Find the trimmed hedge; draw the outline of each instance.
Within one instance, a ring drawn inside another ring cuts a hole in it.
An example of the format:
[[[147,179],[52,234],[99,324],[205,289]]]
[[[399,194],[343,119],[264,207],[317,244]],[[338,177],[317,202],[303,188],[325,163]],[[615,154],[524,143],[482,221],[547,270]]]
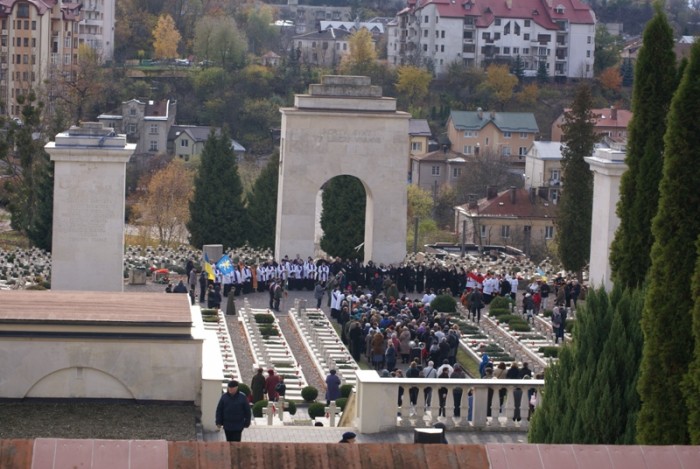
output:
[[[297,406],[295,402],[285,400],[284,405],[285,403],[285,410],[291,415],[295,415],[297,411]]]
[[[262,313],[256,313],[254,316],[255,322],[259,324],[270,324],[274,323],[275,319],[273,315],[272,314]]]
[[[340,392],[341,398],[347,398],[349,397],[353,390],[353,385],[351,384],[344,384],[340,386]]]
[[[325,414],[325,404],[316,402],[316,403],[311,404],[308,408],[308,414],[311,419],[314,419],[319,417],[323,417]]]
[[[514,331],[519,332],[530,332],[531,330],[530,326],[527,323],[523,322],[513,322],[509,323],[509,328]]]
[[[497,317],[505,315],[510,315],[512,312],[510,308],[490,308],[489,311],[489,315],[495,317]]]
[[[304,387],[301,391],[302,398],[303,398],[305,402],[310,403],[310,402],[314,402],[318,396],[319,392],[315,387],[309,385],[309,386]]]
[[[249,396],[251,393],[251,391],[248,385],[239,382],[239,392],[243,393],[244,395]]]
[[[556,358],[558,357],[559,347],[551,346],[550,346],[539,347],[538,352],[545,354],[544,355],[544,357],[549,358],[549,357]]]
[[[511,300],[508,298],[500,296],[498,296],[493,299],[490,303],[489,307],[492,309],[506,309],[504,308],[510,309],[511,307]]]
[[[348,398],[342,397],[335,401],[336,405],[336,406],[340,408],[341,412],[344,412],[348,401]]]
[[[431,310],[441,312],[452,313],[456,312],[456,307],[457,303],[455,298],[450,295],[444,295],[439,295],[430,302],[430,306]]]
[[[262,336],[279,336],[279,332],[275,326],[269,325],[266,324],[259,327],[259,330]]]
[[[262,409],[267,407],[269,401],[264,399],[255,403],[252,408],[252,413],[254,417],[258,418],[262,418],[263,416]]]

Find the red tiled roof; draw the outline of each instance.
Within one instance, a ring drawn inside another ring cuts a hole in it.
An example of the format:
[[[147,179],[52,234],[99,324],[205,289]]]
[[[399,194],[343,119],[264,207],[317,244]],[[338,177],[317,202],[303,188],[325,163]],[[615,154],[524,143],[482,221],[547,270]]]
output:
[[[536,195],[534,196],[535,204],[531,200],[531,193],[526,189],[515,189],[515,203],[512,202],[511,189],[509,189],[500,193],[494,198],[490,200],[486,199],[481,199],[478,204],[478,216],[481,218],[487,217],[500,218],[543,218],[555,219],[557,215],[557,205],[547,201]],[[470,209],[468,205],[463,205],[462,208],[467,212],[472,212],[477,213],[476,210]]]
[[[381,468],[492,469],[558,469],[567,468],[590,469],[613,469],[644,468],[684,469],[695,467],[700,459],[700,446],[637,446],[502,444],[471,445],[413,444],[346,444],[284,443],[168,442],[161,440],[94,440],[39,439],[35,440],[0,440],[0,468],[39,469],[49,467],[72,467],[105,469],[126,467],[156,469],[221,469],[235,467],[262,469],[279,469],[285,467],[311,469],[341,468],[345,469],[362,468],[377,469]]]

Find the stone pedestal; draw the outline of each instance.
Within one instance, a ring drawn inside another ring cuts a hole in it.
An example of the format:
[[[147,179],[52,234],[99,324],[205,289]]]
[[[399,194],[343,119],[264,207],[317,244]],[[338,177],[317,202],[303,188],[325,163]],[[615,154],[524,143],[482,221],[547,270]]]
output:
[[[617,203],[619,199],[619,187],[622,174],[628,169],[624,161],[626,156],[624,152],[608,149],[598,149],[592,157],[585,158],[594,174],[594,182],[590,258],[589,283],[594,289],[603,286],[609,292],[612,288],[611,272],[609,260],[609,250],[620,222],[616,212]]]
[[[136,144],[127,144],[125,135],[116,135],[112,129],[103,127],[101,123],[84,123],[56,136],[55,142],[48,143],[45,147],[55,165],[54,202],[52,250],[52,270],[51,281],[53,290],[109,291],[123,291],[124,274],[123,269],[124,243],[125,189],[126,164],[136,148]]]
[[[311,85],[308,94],[295,96],[295,107],[281,109],[282,117],[275,254],[277,260],[285,256],[315,256],[314,247],[318,194],[324,184],[338,175],[350,175],[362,180],[367,197],[364,248],[365,262],[372,260],[376,263],[398,263],[405,257],[407,191],[405,177],[406,158],[409,152],[409,113],[396,111],[396,99],[382,97],[380,87],[371,85],[369,77],[341,76],[324,76],[321,84]]]

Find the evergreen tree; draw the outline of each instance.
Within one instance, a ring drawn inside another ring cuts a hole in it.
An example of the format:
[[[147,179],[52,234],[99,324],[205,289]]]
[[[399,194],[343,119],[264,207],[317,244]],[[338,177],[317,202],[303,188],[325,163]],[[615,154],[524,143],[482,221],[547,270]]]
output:
[[[694,215],[700,205],[700,159],[697,154],[700,143],[700,121],[697,116],[700,105],[700,42],[691,49],[690,60],[672,102],[668,118],[658,212],[653,221],[652,228],[654,240],[648,286],[642,320],[644,346],[638,390],[642,401],[638,422],[638,441],[642,444],[687,444],[689,440],[688,425],[689,413],[687,403],[684,398],[697,400],[699,396],[694,393],[683,395],[680,385],[681,380],[687,372],[695,345],[692,329],[693,296],[690,284],[695,268],[697,256],[695,244],[700,232],[700,218]]]
[[[623,60],[620,71],[622,78],[622,86],[627,87],[632,87],[634,80],[634,66],[629,58]]]
[[[53,212],[53,171],[49,156],[44,150],[44,142],[42,138],[36,138],[35,134],[40,132],[43,103],[37,101],[34,92],[17,98],[21,106],[21,124],[10,123],[7,135],[10,146],[3,151],[8,177],[9,201],[8,208],[10,212],[12,228],[26,235],[34,246],[50,250]],[[14,145],[15,151],[11,153],[6,150]]]
[[[700,337],[700,235],[696,243],[696,247],[697,259],[694,274],[692,281],[692,295],[694,299],[694,304],[692,312],[692,331],[695,344],[694,359],[691,364],[688,372],[683,381],[683,390],[689,411],[688,426],[691,444],[695,445],[700,444]]]
[[[200,247],[206,244],[223,244],[226,249],[243,245],[246,238],[248,222],[242,199],[242,186],[238,171],[236,159],[228,132],[224,131],[218,136],[212,131],[207,139],[202,153],[200,166],[195,179],[195,190],[193,198],[190,202],[190,221],[186,224],[190,234],[190,242],[193,246]]]
[[[629,136],[626,160],[628,169],[622,176],[617,213],[620,218],[620,224],[611,248],[610,259],[614,280],[630,287],[642,285],[650,265],[650,253],[653,242],[651,222],[658,209],[659,186],[663,165],[663,139],[666,129],[666,117],[676,85],[673,31],[658,3],[656,16],[648,23],[644,33],[644,46],[640,49],[636,67],[632,106],[633,116],[628,128]]]
[[[323,208],[321,214],[321,226],[323,230],[323,235],[321,239],[321,248],[331,256],[338,256],[342,258],[364,258],[364,247],[354,249],[364,242],[365,226],[366,195],[364,187],[360,180],[352,176],[337,176],[327,183],[323,191],[322,200]]]
[[[537,80],[539,83],[544,84],[548,83],[549,79],[549,74],[546,67],[546,62],[542,61],[538,63],[537,76]]]
[[[254,183],[252,188],[247,197],[247,210],[250,220],[250,230],[248,234],[248,243],[254,247],[275,249],[275,239],[279,167],[279,154],[277,150],[273,155]]]
[[[518,54],[513,64],[511,71],[518,79],[519,82],[523,82],[522,81],[524,77],[524,63],[520,55]]]
[[[558,236],[558,255],[567,270],[578,272],[587,264],[590,252],[591,226],[593,191],[593,176],[584,158],[591,155],[599,135],[595,134],[593,115],[591,111],[592,101],[590,88],[585,84],[578,86],[571,111],[565,112],[562,140],[563,148],[562,152],[563,188],[560,200],[558,217],[556,221]]]

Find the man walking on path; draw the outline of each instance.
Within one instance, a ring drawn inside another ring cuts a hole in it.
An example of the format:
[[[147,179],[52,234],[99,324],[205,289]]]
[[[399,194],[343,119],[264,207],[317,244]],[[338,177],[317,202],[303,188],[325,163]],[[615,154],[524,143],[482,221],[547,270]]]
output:
[[[219,431],[223,426],[226,436],[226,441],[231,442],[240,442],[242,437],[242,433],[244,429],[249,427],[251,422],[251,410],[248,400],[244,394],[239,391],[239,383],[234,380],[228,382],[227,393],[222,395],[216,409],[216,424]]]

